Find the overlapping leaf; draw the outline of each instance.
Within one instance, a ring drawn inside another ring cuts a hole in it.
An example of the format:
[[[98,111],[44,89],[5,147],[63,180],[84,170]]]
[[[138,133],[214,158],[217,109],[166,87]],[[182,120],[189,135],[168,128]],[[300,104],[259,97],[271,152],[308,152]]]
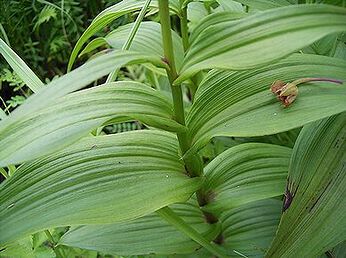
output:
[[[205,69],[216,68],[238,70],[254,68],[268,64],[278,60],[304,47],[329,34],[346,30],[346,9],[338,7],[325,5],[293,5],[287,7],[277,8],[273,9],[246,17],[238,21],[224,22],[210,27],[202,32],[196,41],[191,46],[185,58],[181,73],[175,83],[180,83],[199,71]]]
[[[289,161],[291,153],[290,148],[275,145],[260,143],[244,143],[229,149],[218,156],[206,166],[205,171],[206,175],[205,190],[209,195],[210,199],[207,205],[202,208],[208,211],[220,213],[225,210],[229,209],[251,202],[280,195],[284,193]]]
[[[346,192],[346,162],[346,113],[344,113],[311,124],[304,127],[301,132],[294,147],[289,168],[286,198],[284,205],[286,209],[281,219],[280,225],[277,234],[269,251],[266,257],[316,257],[325,252],[344,240],[346,236],[345,232],[346,224],[346,202],[345,198]]]
[[[83,46],[94,34],[102,29],[116,19],[124,15],[138,10],[142,8],[146,0],[124,0],[106,9],[99,14],[93,21],[90,25],[84,32],[77,42],[71,54],[70,59],[68,65],[68,70],[71,70],[74,63],[79,53]],[[177,0],[173,0],[175,1],[170,1],[170,9],[176,13],[179,13],[179,4]],[[157,8],[158,4],[157,0],[152,0],[149,7]]]
[[[197,26],[193,29],[191,34],[189,38],[191,44],[198,39],[198,37],[203,31],[209,27],[220,23],[227,22],[239,19],[244,17],[247,15],[244,13],[237,13],[225,11],[223,12],[219,12],[211,14],[207,16],[199,22]]]
[[[53,101],[49,106],[26,116],[22,120],[14,122],[7,126],[2,126],[0,130],[0,144],[5,147],[0,150],[0,166],[19,163],[47,154],[49,154],[70,144],[85,135],[93,129],[101,125],[108,120],[117,117],[122,117],[126,116],[146,122],[150,125],[173,131],[182,129],[184,128],[173,120],[173,108],[170,102],[159,92],[145,85],[135,82],[118,82],[100,86],[85,90],[79,91]]]
[[[0,54],[2,55],[12,68],[18,75],[27,85],[33,92],[36,92],[43,88],[44,84],[19,56],[0,38]]]
[[[175,254],[190,253],[199,247],[199,245],[177,230],[154,213],[130,222],[107,225],[101,225],[83,226],[75,228],[66,233],[60,241],[60,244],[99,251],[106,253],[117,255],[132,255],[155,254]],[[183,204],[174,204],[171,208],[191,226],[206,237],[207,239],[212,240],[216,237],[219,231],[215,224],[213,225],[207,224],[199,208],[189,203]]]
[[[102,224],[124,221],[142,216],[173,203],[186,201],[199,186],[201,181],[197,178],[191,179],[185,174],[184,164],[178,154],[178,143],[173,134],[165,132],[148,130],[122,133],[109,136],[88,137],[62,151],[22,165],[11,178],[0,184],[0,243],[4,243],[29,234],[48,228],[69,225]]]
[[[273,8],[276,8],[289,5],[291,4],[289,1],[285,0],[234,0],[236,1],[252,8],[259,10],[265,10]]]
[[[187,118],[187,122],[195,148],[199,148],[214,136],[233,136],[246,137],[268,135],[299,127],[305,124],[346,110],[345,96],[346,92],[346,84],[318,83],[303,84],[299,86],[299,93],[297,99],[288,108],[284,108],[282,105],[270,91],[270,85],[276,80],[282,80],[288,82],[305,77],[327,77],[346,81],[346,62],[342,60],[328,57],[309,55],[296,54],[275,64],[259,69],[238,72],[220,71],[211,71],[198,88],[195,99]]]
[[[146,21],[141,23],[137,32],[132,42],[130,49],[132,51],[149,54],[156,55],[159,57],[164,57],[162,42],[161,27],[159,23],[150,21]],[[126,41],[133,25],[132,23],[125,25],[120,27],[116,29],[103,38],[98,38],[90,42],[82,53],[85,53],[93,50],[105,43],[109,44],[114,49],[120,50]],[[175,60],[178,70],[180,69],[184,56],[184,52],[180,36],[176,32],[172,31],[173,48],[174,50]]]
[[[271,242],[275,234],[280,218],[282,205],[280,200],[272,199],[268,199],[246,204],[223,213],[220,219],[223,227],[223,244],[228,251],[230,257],[263,257]]]

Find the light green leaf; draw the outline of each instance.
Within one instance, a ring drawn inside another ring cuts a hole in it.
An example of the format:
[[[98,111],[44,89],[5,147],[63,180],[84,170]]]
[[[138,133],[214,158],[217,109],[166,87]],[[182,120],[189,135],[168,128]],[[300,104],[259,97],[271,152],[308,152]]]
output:
[[[8,45],[0,38],[0,53],[5,59],[11,67],[25,83],[33,92],[38,92],[44,85],[43,83],[37,76],[27,65]]]
[[[155,213],[143,217],[130,222],[107,225],[99,225],[83,226],[72,229],[65,234],[60,241],[60,244],[99,251],[105,253],[117,255],[132,255],[155,254],[175,254],[190,253],[201,247],[190,239],[163,220]],[[174,204],[171,208],[191,226],[206,237],[207,239],[212,240],[216,237],[219,231],[217,226],[206,223],[204,217],[199,208],[192,204],[187,203],[183,204]]]
[[[150,21],[146,21],[141,23],[137,32],[132,42],[130,49],[135,52],[151,54],[160,57],[164,57],[162,42],[161,27],[159,23]],[[121,49],[126,40],[131,29],[133,25],[132,23],[120,27],[108,34],[104,39],[112,48],[117,49]],[[179,35],[176,32],[172,31],[173,48],[175,56],[175,60],[178,71],[182,64],[184,56],[184,51],[181,39]]]
[[[244,13],[237,13],[225,11],[223,12],[219,12],[211,14],[207,16],[201,20],[199,22],[192,31],[192,32],[189,38],[191,44],[198,39],[198,36],[206,29],[211,26],[216,25],[220,23],[232,21],[245,17],[247,15]]]
[[[220,213],[225,210],[240,206],[247,203],[284,194],[289,161],[291,153],[290,148],[275,145],[260,143],[244,143],[231,148],[219,155],[207,165],[205,169],[206,181],[204,185],[204,190],[211,197],[207,205],[202,207],[204,210],[215,213],[216,212]]]
[[[276,8],[284,6],[290,5],[290,2],[285,0],[234,0],[236,1],[250,7],[258,10],[265,10],[273,8]]]
[[[68,71],[70,71],[80,51],[85,43],[96,33],[116,19],[126,14],[139,10],[144,6],[145,0],[124,0],[106,9],[99,14],[92,22],[89,26],[84,32],[77,42],[71,54],[70,59],[68,65]],[[177,5],[177,1],[171,1],[170,6],[171,10],[176,13],[180,13]],[[150,8],[158,8],[158,2],[153,0],[150,4]]]
[[[284,210],[276,236],[266,257],[316,257],[325,252],[344,240],[346,236],[345,232],[346,224],[346,165],[346,113],[343,113],[308,125],[303,128],[294,147],[289,168],[287,188],[285,195]]]
[[[185,128],[173,120],[173,107],[170,101],[159,92],[143,84],[135,82],[126,81],[122,82],[111,83],[69,94],[53,101],[48,107],[45,107],[38,111],[28,114],[20,120],[16,120],[6,125],[7,120],[0,122],[0,145],[7,147],[0,149],[0,168],[11,164],[17,164],[48,154],[61,149],[65,147],[86,135],[93,129],[101,125],[112,118],[127,116],[134,119],[140,120],[149,125],[172,131],[182,130]]]
[[[346,30],[346,9],[334,6],[320,5],[294,5],[286,7],[272,9],[246,17],[238,21],[224,22],[210,27],[202,32],[198,38],[191,46],[185,58],[181,73],[175,83],[180,83],[201,70],[213,68],[240,70],[254,68],[268,64],[278,60],[304,47],[329,34]]]
[[[181,158],[178,154],[178,141],[172,133],[157,131],[146,130],[122,133],[111,135],[85,138],[62,151],[22,165],[10,179],[6,180],[0,186],[0,243],[8,242],[22,236],[34,233],[47,228],[72,225],[102,224],[119,222],[137,218],[150,213],[160,208],[176,202],[185,202],[199,187],[201,182],[199,178],[190,179],[185,173],[184,165]]]
[[[220,219],[223,227],[223,246],[225,246],[229,253],[229,257],[263,257],[275,234],[280,218],[282,205],[280,200],[273,199],[268,199],[254,202],[226,211],[222,214]]]
[[[270,90],[271,85],[276,79],[288,82],[305,77],[327,77],[346,81],[346,61],[334,58],[311,55],[296,54],[275,64],[255,70],[234,72],[226,71],[211,71],[201,84],[196,92],[195,99],[187,118],[187,122],[194,145],[198,149],[205,144],[214,136],[223,136],[246,137],[268,135],[289,130],[322,118],[345,111],[346,107],[345,97],[346,93],[346,84],[318,83],[306,83],[299,86],[299,93],[297,99],[289,107],[285,108]]]

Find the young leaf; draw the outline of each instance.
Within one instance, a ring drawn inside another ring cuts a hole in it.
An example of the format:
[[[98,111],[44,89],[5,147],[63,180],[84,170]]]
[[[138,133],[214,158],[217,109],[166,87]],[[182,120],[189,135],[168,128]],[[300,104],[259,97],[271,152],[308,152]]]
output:
[[[111,83],[69,94],[52,102],[49,106],[27,115],[20,120],[16,120],[9,124],[2,125],[7,121],[0,122],[0,145],[7,147],[0,149],[0,167],[6,166],[10,164],[17,164],[48,154],[52,153],[65,147],[84,136],[93,129],[101,125],[111,119],[125,116],[142,121],[147,124],[171,131],[181,130],[185,128],[173,120],[173,108],[171,103],[159,92],[141,83],[129,82],[121,82]]]
[[[299,86],[299,93],[295,102],[285,109],[269,89],[274,80],[289,82],[306,77],[323,77],[339,79],[346,82],[346,61],[334,58],[320,56],[296,54],[275,64],[260,69],[236,72],[224,71],[211,71],[201,84],[196,92],[195,99],[187,118],[187,123],[195,148],[199,148],[209,141],[210,137],[220,136],[246,137],[268,135],[296,128],[308,123],[346,110],[346,103],[344,97],[346,93],[346,84],[318,83],[307,83]]]
[[[294,147],[289,168],[286,196],[284,204],[284,212],[276,236],[266,257],[315,257],[332,248],[345,239],[346,217],[346,202],[345,198],[346,192],[346,168],[345,164],[346,152],[346,112],[308,125],[303,128]]]
[[[337,32],[345,31],[346,23],[346,9],[338,7],[325,5],[294,5],[286,7],[272,9],[246,17],[238,21],[224,22],[210,27],[202,32],[196,41],[191,46],[185,58],[181,73],[175,82],[176,84],[180,83],[199,71],[205,69],[216,68],[238,70],[250,69],[269,64],[282,58],[304,47],[329,34]]]
[[[27,65],[4,41],[0,38],[0,54],[2,55],[12,68],[25,83],[33,92],[38,92],[44,85],[43,83],[37,76]]]
[[[204,210],[215,213],[220,213],[226,209],[234,208],[250,202],[268,198],[280,195],[284,193],[289,161],[291,153],[290,148],[275,145],[260,143],[244,143],[231,148],[219,155],[206,166],[205,171],[206,181],[204,184],[204,191],[211,197],[207,205],[202,207]]]
[[[155,254],[176,254],[191,253],[200,246],[160,218],[156,213],[153,213],[133,221],[108,225],[93,225],[77,227],[70,230],[62,237],[59,244],[99,251],[104,253],[127,256],[132,255]],[[183,204],[175,204],[171,206],[173,210],[196,230],[206,237],[209,240],[213,240],[219,232],[218,228],[215,224],[211,225],[205,222],[204,217],[199,208],[192,204],[187,203]]]
[[[149,130],[143,130],[116,134],[107,136],[87,137],[60,152],[45,157],[23,165],[19,167],[15,174],[0,185],[0,243],[5,243],[41,230],[54,227],[72,225],[104,224],[124,221],[140,217],[150,213],[160,208],[176,202],[185,202],[199,187],[201,182],[199,178],[190,179],[185,173],[184,165],[181,158],[178,154],[178,141],[171,133]]]

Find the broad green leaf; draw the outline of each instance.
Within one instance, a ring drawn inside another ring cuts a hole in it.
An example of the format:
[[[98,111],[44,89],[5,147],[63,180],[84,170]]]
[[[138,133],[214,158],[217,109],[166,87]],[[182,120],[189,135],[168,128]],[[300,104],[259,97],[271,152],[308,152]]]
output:
[[[288,7],[276,8],[263,12],[248,16],[238,21],[224,22],[210,27],[203,31],[198,38],[191,46],[185,58],[181,73],[175,83],[180,83],[199,71],[204,69],[217,68],[223,69],[242,70],[254,68],[268,64],[278,60],[304,47],[329,34],[346,31],[346,8],[324,5],[293,5]]]
[[[0,53],[5,59],[12,68],[25,83],[33,92],[36,92],[43,88],[44,84],[19,56],[0,38]]]
[[[162,42],[161,27],[159,23],[150,21],[146,21],[141,23],[137,32],[132,42],[131,46],[129,50],[136,52],[145,53],[155,55],[160,57],[164,57]],[[108,34],[104,39],[112,48],[117,49],[121,49],[126,40],[131,29],[133,25],[132,23],[120,27]],[[174,50],[175,60],[178,71],[182,64],[184,56],[184,51],[181,39],[179,35],[176,32],[172,31],[173,48]]]
[[[276,236],[266,257],[316,257],[321,254],[332,248],[346,238],[346,202],[345,198],[346,194],[346,168],[345,164],[346,156],[346,113],[343,113],[308,125],[303,128],[294,147],[289,167],[287,189],[285,194],[284,211]]]
[[[273,8],[276,8],[284,6],[290,5],[290,2],[285,0],[235,0],[235,1],[243,4],[252,8],[259,10],[265,10]]]
[[[191,44],[198,39],[198,37],[201,33],[203,31],[209,27],[221,23],[236,20],[244,17],[247,15],[244,13],[237,13],[226,11],[222,12],[219,12],[211,14],[207,16],[201,20],[199,22],[192,31],[192,32],[189,38]]]
[[[100,38],[96,38],[89,42],[87,46],[83,49],[79,55],[79,57],[85,54],[89,53],[94,50],[102,46],[107,45],[107,41],[102,37],[98,37]]]
[[[154,213],[129,222],[106,225],[99,225],[83,226],[74,228],[66,233],[61,239],[59,244],[94,250],[115,255],[132,255],[155,254],[175,254],[190,253],[201,247],[190,239],[163,220],[155,213]],[[219,232],[215,224],[213,225],[206,223],[203,215],[198,207],[189,203],[172,205],[172,209],[196,230],[205,236],[208,240],[213,240]]]
[[[199,187],[201,182],[199,178],[190,179],[185,173],[184,165],[181,158],[178,154],[178,141],[172,133],[157,131],[145,130],[93,137],[88,137],[59,152],[20,166],[14,175],[0,185],[0,243],[8,242],[17,238],[48,228],[71,225],[104,224],[129,220],[146,215],[160,208],[176,202],[185,202]]]
[[[224,11],[240,12],[244,12],[244,8],[241,3],[236,2],[238,1],[228,0],[217,0],[217,1],[219,4],[220,5],[218,9],[220,9]]]
[[[141,63],[151,63],[159,67],[165,67],[165,65],[160,58],[151,55],[147,55],[136,53],[129,51],[120,51],[114,54],[114,52],[97,57],[71,72],[51,82],[38,93],[31,96],[20,106],[12,112],[8,119],[0,123],[0,129],[1,127],[22,119],[27,115],[35,112],[39,110],[43,107],[49,106],[52,101],[67,94],[80,89],[100,78],[108,74],[116,68],[119,68],[125,65],[129,65]]]
[[[273,199],[267,199],[260,201],[249,203],[233,209],[226,211],[221,215],[220,219],[223,229],[223,246],[225,246],[228,251],[230,257],[263,257],[275,234],[280,218],[282,205],[281,201]]]
[[[195,96],[195,100],[187,117],[187,123],[194,146],[197,150],[215,136],[247,137],[269,135],[289,130],[322,118],[345,111],[346,107],[345,97],[346,93],[346,84],[318,83],[306,83],[299,86],[299,93],[296,101],[286,108],[279,102],[274,94],[270,92],[270,86],[276,80],[290,82],[299,78],[310,77],[327,77],[346,81],[346,62],[340,59],[304,54],[296,54],[275,64],[258,69],[253,70],[233,72],[212,70],[200,85]]]
[[[16,120],[9,124],[4,124],[8,121],[5,120],[0,123],[0,145],[5,147],[0,150],[0,168],[12,164],[18,164],[53,152],[59,150],[86,135],[93,129],[101,125],[112,118],[122,117],[126,116],[135,119],[140,120],[149,125],[172,131],[182,130],[184,127],[173,120],[173,107],[170,101],[159,92],[143,84],[135,82],[126,81],[122,82],[111,83],[73,93],[52,101],[49,106],[27,115],[20,120]]]
[[[218,156],[207,165],[205,169],[206,182],[204,184],[204,190],[210,197],[208,204],[202,208],[210,212],[216,212],[220,213],[225,210],[237,207],[247,203],[284,194],[289,161],[291,153],[290,148],[275,145],[260,143],[244,143],[229,149]]]
[[[124,0],[106,9],[99,14],[92,22],[89,26],[84,32],[77,42],[71,54],[70,59],[68,65],[68,71],[70,71],[76,59],[84,44],[96,33],[105,27],[113,21],[118,18],[126,14],[139,10],[144,6],[145,0]],[[170,9],[176,13],[179,13],[178,5],[177,1],[170,1]],[[154,0],[150,2],[150,7],[154,8],[158,8],[158,2]]]

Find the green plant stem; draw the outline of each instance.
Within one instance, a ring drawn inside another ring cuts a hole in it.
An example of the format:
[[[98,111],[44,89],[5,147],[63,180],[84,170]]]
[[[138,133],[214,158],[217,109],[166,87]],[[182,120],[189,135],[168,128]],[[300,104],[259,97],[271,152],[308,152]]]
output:
[[[56,247],[56,243],[54,239],[49,230],[44,230],[45,233],[48,239],[53,245],[53,250],[55,253],[57,257],[65,258],[63,257],[65,257],[64,253],[60,249]]]
[[[122,47],[122,50],[129,50],[135,36],[142,21],[151,2],[151,0],[147,0],[145,3],[136,19],[136,20],[132,28],[131,29],[129,36],[126,41]],[[115,81],[118,73],[119,72],[119,68],[117,68],[108,76],[106,81],[107,83],[110,82]]]
[[[199,244],[218,257],[228,257],[218,246],[210,242],[202,236],[202,235],[189,225],[169,208],[170,207],[165,207],[157,211],[158,215],[178,230],[186,235]]]
[[[185,54],[189,46],[188,30],[187,19],[187,7],[184,7],[182,10],[182,14],[180,18],[180,23],[181,33],[184,50]]]
[[[298,79],[292,82],[292,84],[298,85],[302,83],[317,81],[318,82],[329,82],[339,84],[343,84],[343,81],[337,79],[327,78],[313,78],[307,77],[309,78],[304,78]]]
[[[164,56],[164,60],[168,65],[170,69],[166,69],[168,78],[171,86],[172,95],[175,120],[179,123],[185,126],[185,117],[182,92],[181,85],[173,85],[173,81],[178,77],[176,69],[173,48],[170,19],[169,11],[168,0],[159,0],[159,13],[160,17],[161,27],[163,42]],[[185,159],[184,159],[188,172],[192,176],[202,176],[201,162],[196,155],[192,155]],[[180,148],[183,156],[190,147],[190,141],[187,132],[177,133]]]

